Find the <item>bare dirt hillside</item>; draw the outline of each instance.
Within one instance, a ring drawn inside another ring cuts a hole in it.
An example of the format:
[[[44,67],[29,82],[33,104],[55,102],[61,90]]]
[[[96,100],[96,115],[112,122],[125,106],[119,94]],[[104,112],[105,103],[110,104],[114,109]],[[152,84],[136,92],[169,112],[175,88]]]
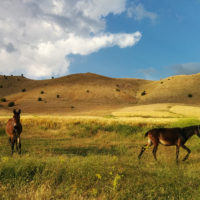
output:
[[[1,110],[9,109],[7,104],[12,101],[15,102],[17,108],[22,108],[24,112],[31,113],[64,113],[94,110],[108,109],[132,104],[136,104],[138,100],[136,99],[138,87],[149,82],[149,81],[137,79],[120,79],[110,78],[90,73],[84,74],[76,74],[54,79],[44,80],[31,80],[23,77],[9,76],[0,76],[0,98],[4,97],[8,101],[0,103]],[[43,101],[37,101],[39,97]]]
[[[180,75],[166,78],[158,81],[154,81],[148,82],[145,84],[140,85],[137,95],[138,102],[141,104],[163,103],[173,103],[194,104],[200,104],[200,74],[196,74],[192,75]],[[141,94],[144,90],[146,93],[145,95],[141,95]]]
[[[159,81],[151,81],[139,79],[125,79],[111,78],[90,73],[86,73],[84,74],[79,74],[69,75],[64,77],[46,80],[31,80],[21,76],[0,76],[0,98],[6,98],[6,102],[0,102],[0,111],[4,113],[14,108],[21,108],[26,113],[42,113],[46,114],[59,113],[67,114],[83,112],[108,110],[124,107],[144,104],[165,103],[199,104],[200,100],[200,93],[199,89],[200,79],[200,74],[170,77]],[[15,102],[15,106],[10,108],[7,104],[12,101]],[[37,100],[41,97],[41,101]]]

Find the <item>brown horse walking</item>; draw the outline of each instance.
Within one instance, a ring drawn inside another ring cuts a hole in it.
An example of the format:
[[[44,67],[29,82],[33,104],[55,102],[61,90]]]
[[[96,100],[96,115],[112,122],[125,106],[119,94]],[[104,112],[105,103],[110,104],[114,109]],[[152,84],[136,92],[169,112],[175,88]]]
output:
[[[139,160],[140,159],[145,150],[149,147],[153,145],[153,150],[152,152],[155,159],[156,160],[157,160],[156,155],[157,149],[159,144],[162,144],[166,146],[176,146],[176,162],[178,162],[179,150],[180,146],[181,147],[187,151],[187,154],[183,159],[184,162],[188,158],[191,151],[188,147],[185,146],[186,141],[192,136],[195,134],[199,137],[200,137],[200,126],[189,126],[191,127],[179,128],[161,128],[153,129],[149,131],[145,134],[145,137],[149,136],[148,137],[148,144],[144,145],[141,150],[140,154],[138,156]]]
[[[11,151],[13,156],[14,148],[15,143],[16,145],[16,149],[20,155],[21,153],[21,140],[20,135],[22,131],[22,126],[20,122],[20,116],[21,110],[19,109],[18,113],[14,108],[13,113],[14,114],[13,118],[9,119],[6,125],[6,132],[9,137],[9,141],[11,145]]]

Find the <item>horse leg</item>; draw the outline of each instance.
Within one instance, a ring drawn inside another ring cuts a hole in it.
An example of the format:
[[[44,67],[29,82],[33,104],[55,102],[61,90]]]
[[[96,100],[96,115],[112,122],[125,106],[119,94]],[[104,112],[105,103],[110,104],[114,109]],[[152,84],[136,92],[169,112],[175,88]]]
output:
[[[16,150],[18,153],[18,137],[15,142],[16,144]]]
[[[20,135],[17,140],[17,142],[19,146],[19,148],[18,153],[21,154],[21,140]]]
[[[11,155],[13,155],[14,149],[14,145],[15,141],[14,138],[11,138]]]
[[[144,145],[141,149],[141,151],[139,155],[138,154],[138,159],[140,159],[142,155],[148,146],[148,144]]]
[[[140,159],[145,150],[152,145],[152,143],[150,139],[148,140],[148,144],[144,145],[141,149],[139,156],[138,154],[138,159]]]
[[[179,147],[180,146],[176,145],[176,163],[178,163],[179,151]]]
[[[158,145],[159,144],[155,145],[152,152],[155,160],[157,161],[156,153],[157,151]]]
[[[191,152],[191,150],[183,144],[183,145],[180,146],[188,152],[186,156],[184,157],[182,161],[184,161],[188,159],[189,155]]]

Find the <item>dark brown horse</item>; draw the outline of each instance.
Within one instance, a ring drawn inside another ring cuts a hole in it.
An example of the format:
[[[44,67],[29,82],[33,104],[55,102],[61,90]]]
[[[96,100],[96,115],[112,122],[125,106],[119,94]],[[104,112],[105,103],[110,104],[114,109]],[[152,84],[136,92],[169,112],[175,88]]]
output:
[[[13,113],[13,118],[9,119],[6,125],[6,132],[9,137],[9,139],[11,146],[12,156],[14,151],[14,146],[16,143],[16,149],[20,155],[21,153],[21,140],[20,135],[22,131],[22,126],[20,122],[20,116],[21,110],[19,109],[18,113],[14,108]]]
[[[138,156],[139,160],[140,159],[145,150],[149,147],[153,145],[153,150],[152,152],[155,159],[156,160],[157,160],[156,155],[157,149],[159,144],[162,144],[166,146],[172,146],[172,145],[176,146],[176,160],[178,163],[179,149],[181,147],[187,151],[187,154],[183,159],[184,162],[188,158],[191,151],[188,147],[185,146],[186,141],[192,136],[195,134],[199,137],[200,137],[200,126],[189,126],[191,127],[179,128],[161,128],[153,129],[149,131],[145,134],[145,137],[149,136],[148,137],[148,144],[144,145],[141,150],[140,154]]]

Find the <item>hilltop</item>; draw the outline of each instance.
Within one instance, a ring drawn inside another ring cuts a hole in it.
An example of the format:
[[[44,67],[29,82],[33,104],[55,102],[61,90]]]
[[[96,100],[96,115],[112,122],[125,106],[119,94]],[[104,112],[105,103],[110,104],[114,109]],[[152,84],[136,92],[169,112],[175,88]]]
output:
[[[175,76],[156,81],[131,78],[111,78],[91,73],[85,73],[83,74],[74,74],[58,78],[45,80],[33,80],[20,76],[0,76],[0,98],[6,98],[7,102],[0,102],[0,109],[3,113],[12,108],[8,108],[8,102],[14,101],[16,105],[15,108],[21,108],[26,113],[43,113],[45,114],[60,113],[64,114],[94,111],[105,111],[130,106],[146,104],[165,103],[176,103],[198,105],[200,100],[200,92],[197,87],[200,83],[200,74],[190,75],[183,75]],[[38,101],[39,96],[43,101]]]

